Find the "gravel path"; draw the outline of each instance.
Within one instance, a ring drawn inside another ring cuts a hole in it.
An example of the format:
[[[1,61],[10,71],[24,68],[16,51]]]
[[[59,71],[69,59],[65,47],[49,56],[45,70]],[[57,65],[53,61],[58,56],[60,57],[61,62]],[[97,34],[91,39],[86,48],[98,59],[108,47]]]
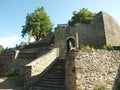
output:
[[[18,86],[13,82],[10,81],[5,78],[0,78],[0,90],[24,90],[22,88]]]

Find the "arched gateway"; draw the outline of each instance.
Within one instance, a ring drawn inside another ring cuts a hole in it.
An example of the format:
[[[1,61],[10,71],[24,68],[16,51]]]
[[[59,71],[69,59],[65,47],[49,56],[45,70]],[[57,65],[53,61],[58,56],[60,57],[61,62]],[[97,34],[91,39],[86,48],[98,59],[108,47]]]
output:
[[[66,41],[67,45],[67,51],[69,51],[76,48],[74,47],[76,46],[75,43],[75,39],[72,37],[68,37]]]

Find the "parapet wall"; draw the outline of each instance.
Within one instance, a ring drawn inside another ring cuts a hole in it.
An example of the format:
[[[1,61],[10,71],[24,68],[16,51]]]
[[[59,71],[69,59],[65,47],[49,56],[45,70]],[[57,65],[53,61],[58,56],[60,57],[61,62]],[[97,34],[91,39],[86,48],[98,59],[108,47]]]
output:
[[[36,79],[37,80],[40,78],[41,74],[42,74],[50,68],[53,64],[53,62],[54,64],[59,56],[59,49],[58,48],[54,48],[52,49],[45,54],[35,59],[31,62],[25,66],[25,85],[24,83],[25,87],[25,90],[29,90],[27,89],[30,88],[35,81],[36,83]]]
[[[120,72],[120,51],[114,51],[98,50],[95,50],[91,51],[87,51],[71,52],[73,54],[68,54],[71,56],[68,56],[73,58],[68,58],[66,61],[66,90],[92,90],[97,86],[105,86],[106,88],[106,90],[120,90]]]

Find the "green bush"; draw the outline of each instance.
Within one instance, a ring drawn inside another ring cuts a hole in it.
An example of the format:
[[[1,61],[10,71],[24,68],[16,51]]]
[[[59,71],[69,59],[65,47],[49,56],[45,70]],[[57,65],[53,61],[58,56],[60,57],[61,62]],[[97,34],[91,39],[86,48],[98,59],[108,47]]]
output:
[[[97,86],[92,90],[106,90],[105,86],[101,85],[102,86]]]
[[[82,45],[80,46],[82,50],[94,50],[94,48],[89,46],[89,45],[86,46]]]
[[[114,49],[112,45],[110,44],[106,45],[104,45],[103,48],[105,50],[113,50]]]

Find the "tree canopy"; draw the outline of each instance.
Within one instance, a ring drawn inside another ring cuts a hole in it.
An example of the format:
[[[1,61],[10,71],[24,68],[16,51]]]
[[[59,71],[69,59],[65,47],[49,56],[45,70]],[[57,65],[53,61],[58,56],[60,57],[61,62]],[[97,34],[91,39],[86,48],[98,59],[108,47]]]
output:
[[[2,45],[0,45],[0,55],[1,53],[4,49]]]
[[[86,8],[84,8],[79,11],[80,12],[75,11],[74,10],[73,15],[71,19],[71,20],[68,21],[69,26],[70,25],[73,25],[77,23],[91,24],[93,23],[94,19],[95,13],[93,13]]]
[[[48,15],[47,14],[44,7],[42,7],[37,9],[32,13],[28,14],[27,13],[25,25],[21,27],[23,27],[23,28],[21,32],[22,33],[22,37],[27,36],[25,35],[30,35],[34,37],[37,42],[42,36],[46,36],[48,33],[52,31],[53,26]]]

